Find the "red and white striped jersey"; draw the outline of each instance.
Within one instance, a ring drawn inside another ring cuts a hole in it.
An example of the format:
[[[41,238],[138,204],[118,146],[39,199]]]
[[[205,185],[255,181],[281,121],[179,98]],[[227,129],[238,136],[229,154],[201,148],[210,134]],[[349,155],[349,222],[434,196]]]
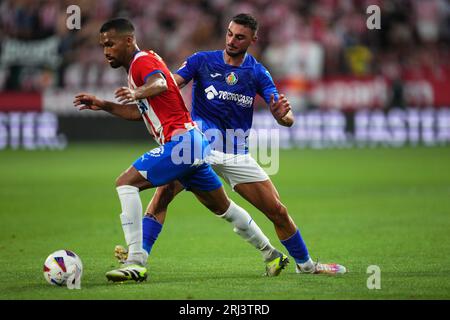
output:
[[[169,141],[174,134],[178,134],[194,127],[195,125],[184,102],[178,87],[172,74],[168,69],[162,58],[152,51],[136,51],[128,72],[128,88],[135,89],[145,84],[148,77],[156,73],[161,73],[167,81],[168,89],[159,95],[149,98],[137,100],[137,104],[148,130],[159,144],[162,145]]]

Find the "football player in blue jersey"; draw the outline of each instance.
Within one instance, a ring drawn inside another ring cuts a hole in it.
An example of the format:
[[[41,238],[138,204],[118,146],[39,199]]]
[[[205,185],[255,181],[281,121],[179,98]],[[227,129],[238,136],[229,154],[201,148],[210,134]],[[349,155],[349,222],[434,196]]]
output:
[[[277,236],[295,261],[297,273],[332,274],[341,274],[347,271],[345,267],[336,263],[319,263],[312,260],[298,228],[288,213],[286,206],[281,202],[279,194],[267,174],[251,156],[248,152],[248,137],[252,124],[254,98],[258,94],[265,100],[274,118],[281,126],[291,127],[294,123],[294,118],[289,101],[283,94],[279,94],[270,74],[266,68],[247,52],[248,48],[257,41],[258,22],[250,14],[239,14],[232,18],[227,30],[225,50],[198,52],[188,58],[174,76],[179,88],[183,87],[193,79],[191,117],[201,126],[201,130],[208,136],[214,150],[208,161],[216,172],[240,195],[263,213],[273,222]],[[169,204],[176,195],[183,190],[183,186],[176,181],[157,189],[151,202],[148,207],[143,227],[144,247],[149,253],[161,229]],[[126,252],[120,247],[116,247],[116,257],[126,256]],[[240,233],[239,228],[234,228],[235,232]],[[249,234],[245,236],[251,239],[253,235]],[[287,263],[287,257],[280,258]]]

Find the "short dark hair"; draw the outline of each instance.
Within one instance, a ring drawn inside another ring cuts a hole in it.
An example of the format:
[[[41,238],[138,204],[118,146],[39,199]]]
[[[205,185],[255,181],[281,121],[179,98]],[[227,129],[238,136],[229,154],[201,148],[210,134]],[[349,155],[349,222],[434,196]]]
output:
[[[256,32],[258,28],[258,23],[256,19],[251,15],[246,13],[242,13],[237,15],[232,18],[232,21],[236,23],[244,26],[249,28],[254,32]]]
[[[100,33],[106,32],[111,30],[113,29],[121,33],[133,33],[135,29],[132,23],[128,19],[124,18],[116,18],[108,21],[104,23],[100,29]]]

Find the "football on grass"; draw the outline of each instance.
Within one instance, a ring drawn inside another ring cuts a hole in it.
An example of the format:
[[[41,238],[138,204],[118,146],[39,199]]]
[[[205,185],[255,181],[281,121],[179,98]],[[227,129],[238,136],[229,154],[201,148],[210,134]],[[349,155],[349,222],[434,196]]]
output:
[[[79,273],[81,278],[83,268],[81,260],[75,253],[69,250],[58,250],[49,255],[45,261],[43,269],[44,276],[48,283],[54,285],[61,286],[65,285],[69,276],[71,271],[75,271]]]

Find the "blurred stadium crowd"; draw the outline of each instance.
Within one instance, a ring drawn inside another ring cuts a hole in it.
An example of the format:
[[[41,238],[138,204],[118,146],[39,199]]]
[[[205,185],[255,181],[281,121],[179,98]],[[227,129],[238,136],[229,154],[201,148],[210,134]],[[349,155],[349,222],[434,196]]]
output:
[[[443,0],[321,0],[313,1],[285,0],[281,1],[261,0],[192,0],[188,1],[178,0],[95,0],[68,1],[52,0],[2,0],[0,6],[0,39],[2,46],[0,69],[0,90],[41,91],[50,88],[112,87],[123,84],[123,74],[108,67],[98,44],[98,31],[102,23],[112,17],[130,17],[137,29],[137,35],[141,48],[153,48],[163,57],[171,70],[175,71],[186,57],[199,50],[220,49],[224,47],[226,26],[233,15],[242,12],[252,13],[260,21],[259,40],[250,51],[268,67],[275,79],[293,79],[299,83],[337,76],[381,76],[394,81],[407,72],[415,75],[436,76],[449,69],[450,19],[450,2]],[[81,30],[69,30],[66,25],[67,7],[74,4],[81,8]],[[369,30],[366,25],[367,17],[366,8],[370,5],[378,5],[381,10],[381,30]],[[20,44],[32,44],[31,48]],[[55,55],[51,48],[57,50]]]

